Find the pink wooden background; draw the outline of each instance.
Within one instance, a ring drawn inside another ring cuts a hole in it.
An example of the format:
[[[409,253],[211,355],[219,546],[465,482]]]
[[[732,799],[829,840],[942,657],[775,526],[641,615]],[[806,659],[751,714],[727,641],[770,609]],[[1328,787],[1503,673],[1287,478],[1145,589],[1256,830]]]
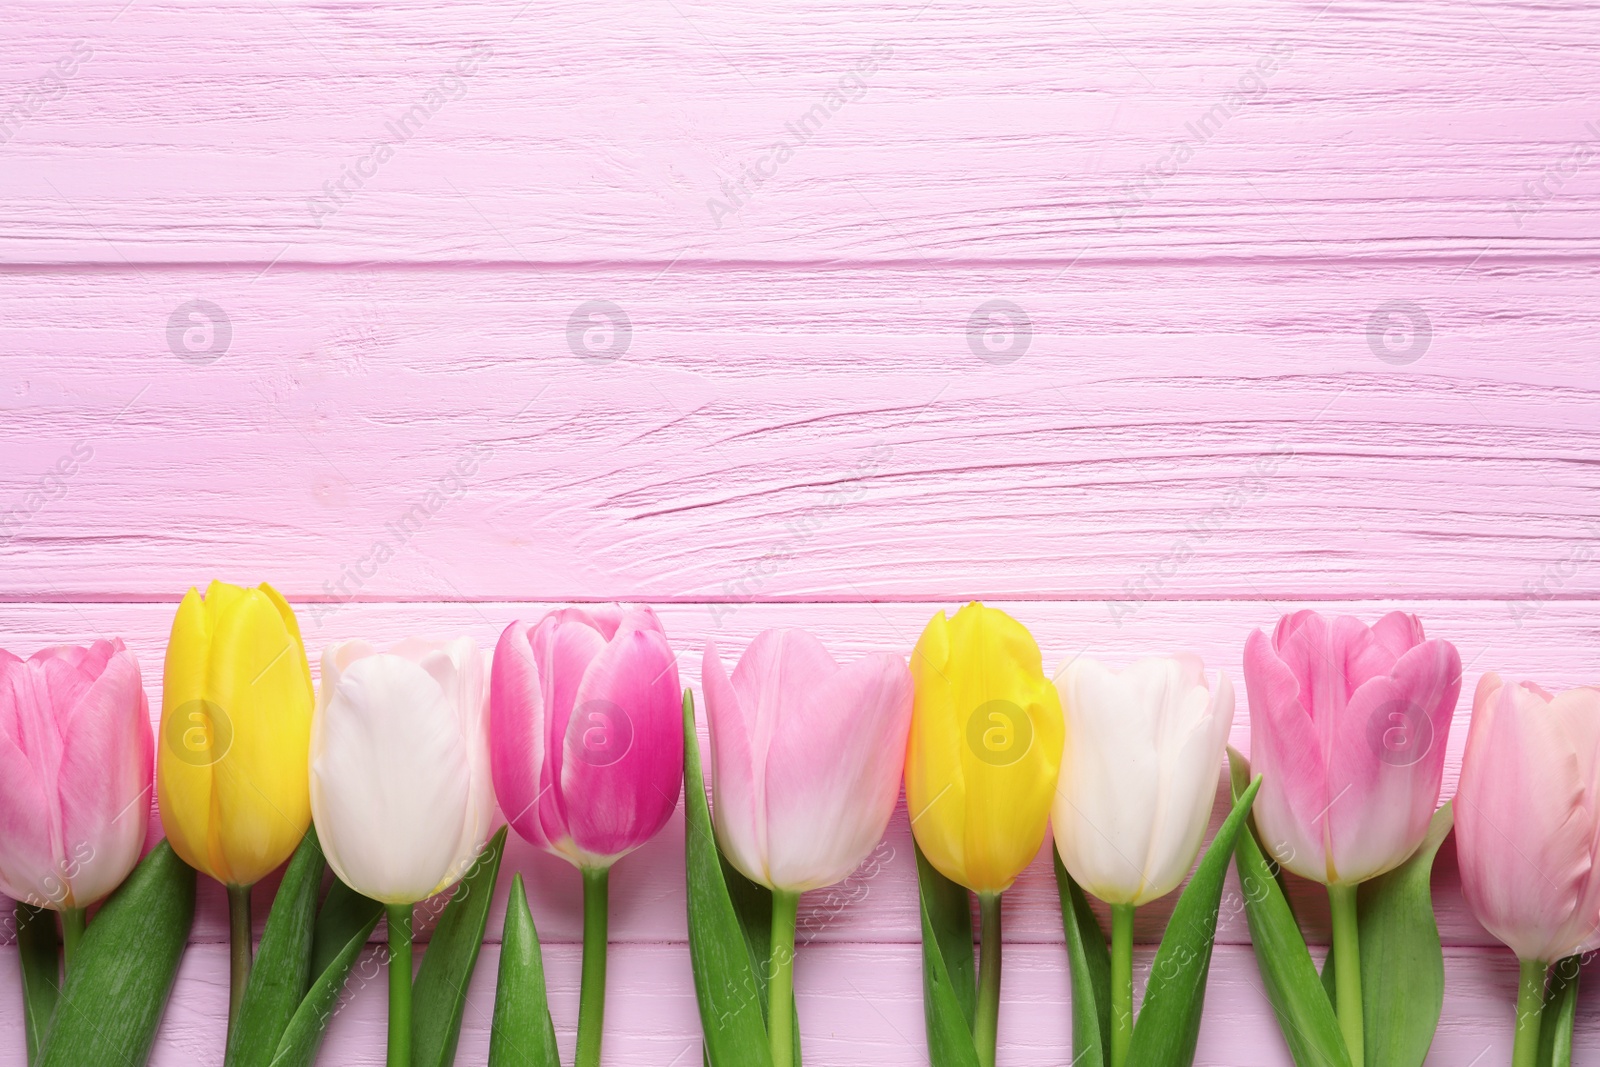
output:
[[[641,599],[658,605],[693,685],[704,640],[739,646],[770,625],[810,626],[841,653],[908,648],[935,608],[982,596],[1031,625],[1052,664],[1083,649],[1114,659],[1188,646],[1237,678],[1245,634],[1297,605],[1371,616],[1401,605],[1461,647],[1469,689],[1490,668],[1565,686],[1600,679],[1600,278],[1600,4],[1368,0],[1001,0],[640,0],[628,3],[4,0],[0,12],[0,643],[13,650],[119,633],[138,651],[156,704],[163,642],[181,592],[212,577],[276,583],[299,608],[313,659],[331,639],[469,631],[487,646],[506,622],[566,599]],[[797,978],[807,1067],[924,1063],[913,867],[903,810],[876,856],[849,884],[807,897]],[[607,1053],[616,1067],[691,1067],[700,1055],[684,928],[680,821],[615,873]],[[1008,897],[1001,1065],[1051,1067],[1068,1063],[1068,981],[1049,867],[1041,858]],[[1431,1064],[1508,1063],[1516,964],[1464,911],[1448,844],[1435,877],[1447,963],[1447,1000]],[[1197,1062],[1232,1067],[1288,1064],[1237,911],[1224,907]],[[208,884],[154,1062],[220,1064],[227,977],[223,896]],[[519,843],[507,863],[528,873],[564,1051],[573,1045],[580,931],[577,875]],[[334,1018],[322,1063],[382,1063],[383,982],[371,981]],[[502,910],[495,909],[457,1062],[484,1062]],[[23,1064],[15,947],[0,945],[0,1067]],[[1578,1061],[1600,1055],[1600,990],[1590,978],[1579,1010]],[[1146,968],[1166,912],[1158,905],[1140,920]],[[1461,706],[1445,784],[1453,792],[1468,708]],[[991,300],[1020,310],[1023,329],[985,319]]]

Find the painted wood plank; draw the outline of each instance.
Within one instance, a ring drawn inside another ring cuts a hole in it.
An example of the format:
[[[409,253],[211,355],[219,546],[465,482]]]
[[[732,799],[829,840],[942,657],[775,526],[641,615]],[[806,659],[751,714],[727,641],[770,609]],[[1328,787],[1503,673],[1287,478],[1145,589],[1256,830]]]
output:
[[[0,253],[5,262],[365,262],[374,260],[792,262],[886,259],[915,263],[1007,259],[1395,256],[1459,261],[1555,255],[1593,258],[1600,248],[1600,188],[1593,180],[1600,123],[1591,90],[1600,74],[1600,19],[1593,1],[1544,7],[1505,0],[1396,6],[1367,0],[1263,6],[1239,0],[1149,4],[1028,0],[979,7],[934,0],[871,0],[846,6],[809,0],[683,0],[661,5],[526,4],[519,1],[366,5],[287,0],[263,6],[86,0],[64,20],[56,3],[8,4],[0,93],[0,197],[9,207]]]
[[[1592,375],[1600,354],[1592,270],[1545,264],[1502,269],[1324,263],[1303,265],[720,271],[379,268],[345,271],[195,269],[11,272],[0,286],[0,562],[0,596],[19,599],[168,597],[197,573],[255,571],[300,599],[941,599],[963,595],[1098,599],[1132,612],[1157,599],[1229,597],[1481,596],[1537,606],[1549,598],[1600,595],[1600,392]],[[968,324],[991,300],[1011,301],[1029,317],[1031,333],[988,338]],[[620,360],[594,359],[624,336],[575,314],[587,300],[611,301],[631,324]],[[219,308],[229,332],[207,331],[194,300]]]
[[[1600,614],[1594,601],[1550,603],[1517,624],[1506,602],[1453,600],[1428,602],[1343,602],[1320,605],[1325,612],[1355,613],[1369,620],[1399,607],[1421,614],[1429,633],[1455,642],[1465,665],[1464,695],[1448,740],[1443,794],[1454,795],[1470,712],[1470,692],[1481,672],[1494,669],[1556,687],[1596,682],[1600,659]],[[1145,654],[1189,648],[1232,678],[1240,694],[1231,742],[1248,752],[1249,732],[1239,671],[1244,639],[1254,626],[1270,626],[1293,602],[1218,602],[1153,603],[1114,626],[1099,603],[999,603],[1029,626],[1039,641],[1049,668],[1080,652],[1120,663]],[[680,660],[683,683],[698,688],[702,648],[710,639],[730,662],[761,629],[794,625],[813,631],[841,658],[883,649],[907,653],[935,607],[927,604],[747,604],[725,613],[722,605],[665,604],[657,606]],[[802,937],[814,943],[913,942],[917,932],[915,876],[907,817],[902,802],[883,845],[847,883],[804,899]],[[140,657],[153,707],[159,707],[161,657],[174,606],[170,604],[0,604],[0,646],[23,654],[47,643],[121,635]],[[409,634],[470,633],[487,648],[510,619],[537,617],[548,605],[496,603],[396,604],[352,603],[319,617],[313,605],[298,608],[314,663],[326,642],[359,636],[382,644]],[[676,815],[659,838],[619,864],[613,878],[612,938],[633,943],[684,939],[682,821]],[[525,871],[535,919],[548,942],[571,944],[581,939],[581,896],[578,877],[565,862],[543,855],[513,836],[506,869]],[[1055,943],[1062,936],[1048,854],[1039,856],[1008,896],[1008,938],[1022,942]],[[1435,892],[1442,937],[1448,945],[1489,947],[1495,943],[1464,908],[1449,843],[1436,865]],[[194,937],[197,942],[223,943],[227,929],[225,900],[220,888],[203,880]],[[1327,941],[1326,901],[1319,887],[1292,879],[1296,905],[1319,944]],[[1174,897],[1142,909],[1136,935],[1143,944],[1158,940]],[[1218,939],[1225,944],[1249,943],[1241,908],[1230,905],[1220,914]],[[257,929],[270,903],[270,884],[256,892]],[[503,889],[491,915],[491,939],[503,918]],[[1213,831],[1224,813],[1220,796],[1211,820]],[[1230,901],[1238,905],[1238,890],[1230,875]]]
[[[920,997],[920,954],[916,945],[810,945],[797,956],[796,986],[807,1067],[858,1067],[863,1063],[911,1067],[926,1063]],[[608,967],[607,1061],[622,1067],[688,1067],[699,1060],[699,1029],[686,946],[679,944],[612,945]],[[1070,1003],[1065,952],[1059,945],[1006,944],[998,1061],[1006,1067],[1059,1067],[1070,1059]],[[1430,1064],[1509,1063],[1517,978],[1515,958],[1503,951],[1448,949],[1445,1005]],[[1221,946],[1213,958],[1196,1059],[1196,1067],[1287,1067],[1291,1064],[1248,947]],[[192,945],[184,959],[151,1063],[153,1067],[220,1063],[226,1012],[227,952],[223,945]],[[319,1062],[357,1067],[382,1067],[385,1046],[386,986],[377,948],[365,955],[330,1026]],[[486,945],[470,988],[457,1063],[482,1064],[487,1051],[499,946]],[[571,1057],[575,1032],[580,961],[577,946],[557,945],[545,950],[551,1009],[563,1055]],[[15,948],[0,951],[0,1067],[24,1067],[17,1005],[20,1001]],[[1580,988],[1573,1062],[1586,1062],[1600,1051],[1600,995],[1591,980]],[[1141,991],[1154,950],[1139,949],[1135,956],[1136,985]]]

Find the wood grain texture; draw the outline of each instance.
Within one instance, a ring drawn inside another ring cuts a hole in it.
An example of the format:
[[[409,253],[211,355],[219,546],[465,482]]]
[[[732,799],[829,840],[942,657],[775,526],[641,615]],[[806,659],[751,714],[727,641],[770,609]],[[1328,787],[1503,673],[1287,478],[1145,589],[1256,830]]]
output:
[[[167,597],[205,573],[255,573],[302,599],[942,600],[962,596],[1099,599],[1134,611],[1148,601],[1183,598],[1496,597],[1534,609],[1550,598],[1599,596],[1600,314],[1591,271],[1570,266],[1310,265],[761,271],[452,269],[35,271],[0,274],[0,448],[0,597],[28,600]],[[614,363],[576,357],[567,326],[580,301],[610,299],[631,319],[631,345]],[[968,318],[990,299],[1011,299],[1031,318],[1033,334],[1013,363],[988,363],[969,344]],[[230,317],[230,348],[210,363],[191,363],[169,348],[168,317],[195,298],[212,302]],[[1431,329],[1419,359],[1401,367],[1375,355],[1372,316],[1393,300],[1412,301]]]
[[[1236,679],[1247,632],[1303,604],[1367,617],[1403,607],[1460,648],[1469,687],[1491,668],[1558,687],[1600,680],[1600,106],[1600,2],[1128,0],[663,0],[621,4],[296,0],[247,5],[181,0],[0,0],[0,648],[119,634],[138,652],[155,705],[166,633],[181,590],[211,577],[276,583],[296,602],[312,653],[341,638],[470,632],[487,648],[505,624],[565,600],[626,599],[657,604],[691,685],[708,639],[731,656],[766,626],[806,626],[840,655],[910,647],[931,612],[978,596],[1032,627],[1050,665],[1081,651],[1115,660],[1188,647]],[[809,1066],[923,1063],[914,873],[904,808],[862,872],[804,901],[797,983]],[[614,1067],[689,1067],[699,1056],[683,916],[682,822],[676,819],[614,875],[608,1061]],[[1058,1067],[1068,1061],[1067,983],[1054,885],[1042,856],[1009,893],[1001,1067]],[[1431,1065],[1507,1062],[1516,966],[1465,910],[1449,842],[1433,879],[1447,957],[1446,1005]],[[1229,879],[1197,1063],[1287,1067]],[[223,893],[202,879],[198,917],[154,1063],[219,1064],[227,994]],[[570,1056],[576,1012],[581,894],[572,869],[514,839],[506,866],[524,872],[547,957],[557,1029]],[[359,982],[333,1024],[322,1063],[382,1063],[382,978]],[[458,1063],[484,1062],[504,889],[474,984]],[[0,929],[0,1067],[22,1067],[16,948]],[[1577,1062],[1600,1056],[1600,988],[1589,978],[1578,1011]],[[1328,940],[1322,893],[1290,885],[1316,945]],[[1141,910],[1138,963],[1146,968],[1171,904]],[[1469,710],[1464,698],[1448,741],[1444,794],[1454,792]],[[1242,694],[1232,741],[1249,748]]]
[[[1459,259],[1597,253],[1595,159],[1573,157],[1600,119],[1591,88],[1600,77],[1600,11],[1592,2],[1545,6],[1510,0],[1469,4],[1304,1],[1288,4],[1014,0],[980,8],[934,0],[685,0],[620,5],[408,2],[383,8],[300,0],[256,6],[91,0],[61,20],[56,3],[12,1],[0,56],[19,97],[42,80],[32,114],[13,117],[0,184],[12,218],[0,238],[8,262],[129,262],[603,261],[1069,260],[1078,255],[1144,259],[1390,255]]]

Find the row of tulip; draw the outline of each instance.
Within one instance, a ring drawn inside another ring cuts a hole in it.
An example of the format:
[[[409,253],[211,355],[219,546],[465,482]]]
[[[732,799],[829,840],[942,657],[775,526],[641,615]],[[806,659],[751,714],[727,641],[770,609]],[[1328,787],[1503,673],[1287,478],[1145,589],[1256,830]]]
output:
[[[499,863],[500,821],[581,871],[585,934],[576,1064],[600,1064],[609,867],[658,833],[677,807],[686,771],[689,944],[712,1067],[794,1067],[800,1055],[791,979],[799,895],[846,879],[882,839],[903,784],[918,858],[929,1052],[935,1067],[994,1067],[998,1031],[1002,895],[1053,835],[1074,1001],[1074,1064],[1191,1063],[1225,871],[1236,864],[1264,981],[1299,1064],[1422,1063],[1438,1020],[1444,974],[1426,881],[1434,852],[1454,821],[1465,897],[1480,921],[1523,960],[1513,1063],[1569,1063],[1577,958],[1600,942],[1600,689],[1548,692],[1486,674],[1479,683],[1456,803],[1438,809],[1445,751],[1462,679],[1458,652],[1398,611],[1372,625],[1300,611],[1249,637],[1244,657],[1254,768],[1229,749],[1234,807],[1196,869],[1234,718],[1233,686],[1190,654],[1140,660],[1118,671],[1079,655],[1048,678],[1032,635],[1008,614],[976,603],[932,618],[909,659],[883,652],[840,665],[810,633],[779,629],[759,634],[730,672],[709,643],[701,667],[710,726],[713,804],[706,805],[692,707],[661,624],[649,607],[574,607],[508,626],[488,662],[470,639],[328,646],[315,691],[294,614],[275,590],[217,584],[183,598],[167,649],[157,752],[137,661],[116,639],[0,659],[0,891],[18,899],[30,1063],[144,1062],[185,935],[196,869],[227,886],[233,933],[228,1065],[310,1063],[340,988],[381,911],[390,932],[390,1065],[450,1063],[483,926]],[[519,876],[506,918],[490,1064],[557,1064],[537,945]],[[1283,895],[1281,868],[1328,887],[1334,946],[1319,976]],[[1187,878],[1136,1014],[1131,963],[1134,909],[1173,892]],[[414,907],[459,882],[415,980],[411,965]],[[252,972],[250,887],[289,860]],[[148,1006],[109,1023],[72,1009],[109,994]],[[141,862],[152,767],[166,842]],[[1108,939],[1084,893],[1111,905]],[[974,954],[970,894],[976,894],[981,952]],[[322,899],[323,859],[339,880]],[[1403,987],[1405,1011],[1384,999]]]

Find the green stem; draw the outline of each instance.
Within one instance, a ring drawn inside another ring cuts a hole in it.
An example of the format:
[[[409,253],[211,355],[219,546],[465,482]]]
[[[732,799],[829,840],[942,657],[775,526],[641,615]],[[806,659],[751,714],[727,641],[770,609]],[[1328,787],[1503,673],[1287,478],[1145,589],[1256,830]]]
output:
[[[1357,886],[1329,884],[1328,889],[1331,909],[1333,948],[1336,959],[1335,972],[1336,1012],[1349,1054],[1351,1067],[1363,1067],[1364,1047],[1357,908]]]
[[[411,1067],[412,1021],[413,904],[388,904],[386,910],[389,962],[389,1006],[387,1067]]]
[[[1001,894],[979,893],[980,921],[980,954],[978,996],[973,1033],[975,1048],[980,1067],[994,1067],[996,1061],[1002,954]]]
[[[769,952],[768,1021],[773,1067],[794,1067],[794,1002],[792,981],[799,893],[773,889],[772,896],[772,916]]]
[[[1533,1067],[1537,1062],[1540,1040],[1541,1018],[1544,1007],[1544,995],[1548,965],[1540,961],[1522,960],[1520,964],[1520,979],[1512,1067]]]
[[[1131,904],[1115,904],[1111,906],[1112,924],[1112,937],[1110,961],[1111,1067],[1125,1067],[1133,1029],[1133,998],[1132,965],[1133,927],[1135,906]]]
[[[583,869],[584,903],[584,928],[581,987],[575,1067],[599,1067],[603,1032],[608,934],[608,890],[609,868]]]
[[[64,971],[70,971],[77,948],[85,930],[86,922],[86,908],[65,908],[60,915],[63,929]]]
[[[227,885],[230,925],[230,975],[229,1030],[230,1034],[237,1018],[252,964],[251,886]]]

